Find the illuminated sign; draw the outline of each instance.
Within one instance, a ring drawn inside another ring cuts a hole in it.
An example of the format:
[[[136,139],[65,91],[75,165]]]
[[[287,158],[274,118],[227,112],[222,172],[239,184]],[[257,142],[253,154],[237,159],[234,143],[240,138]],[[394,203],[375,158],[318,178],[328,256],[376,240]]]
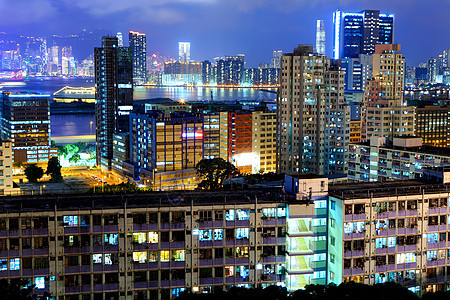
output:
[[[182,133],[182,138],[203,138],[203,133],[201,132],[186,132]]]

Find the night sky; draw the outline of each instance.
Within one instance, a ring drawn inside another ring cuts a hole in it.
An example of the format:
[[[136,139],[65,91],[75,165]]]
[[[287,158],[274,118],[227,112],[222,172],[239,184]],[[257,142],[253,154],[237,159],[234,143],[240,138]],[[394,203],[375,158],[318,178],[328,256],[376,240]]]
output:
[[[242,53],[246,55],[247,67],[256,66],[262,61],[269,62],[273,51],[279,49],[289,53],[299,43],[315,44],[315,27],[316,19],[326,19],[327,41],[327,54],[331,57],[332,25],[332,13],[337,9],[348,11],[359,11],[365,9],[378,9],[384,12],[394,13],[396,17],[395,41],[400,44],[408,65],[415,65],[441,53],[444,48],[450,48],[450,0],[281,0],[121,0],[0,0],[0,31],[28,35],[75,34],[84,29],[91,30],[102,28],[114,33],[120,30],[126,37],[129,30],[137,30],[147,34],[148,50],[150,54],[157,51],[166,56],[177,57],[177,41],[191,41],[191,59],[196,60],[212,59],[214,57]]]

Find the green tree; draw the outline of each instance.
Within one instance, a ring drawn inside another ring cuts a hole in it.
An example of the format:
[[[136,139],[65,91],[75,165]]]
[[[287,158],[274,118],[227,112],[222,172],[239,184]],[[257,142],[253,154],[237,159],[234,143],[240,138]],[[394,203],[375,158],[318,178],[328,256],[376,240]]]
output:
[[[44,173],[43,169],[35,164],[31,164],[27,166],[24,171],[26,177],[29,182],[36,182],[40,179],[41,179],[44,174]]]
[[[235,176],[239,174],[239,172],[235,166],[221,158],[216,158],[212,159],[202,159],[196,166],[197,174],[203,179],[199,185],[200,188],[205,189],[217,189],[222,187],[224,180],[231,177]]]
[[[62,156],[66,157],[68,154],[67,148],[66,147],[61,145],[57,145],[58,151],[58,156]]]
[[[81,154],[75,153],[69,158],[69,162],[77,163],[81,158],[80,155]]]
[[[61,173],[61,166],[58,157],[53,157],[49,159],[47,167],[46,174],[51,176],[51,180],[54,182],[62,182],[63,180]]]
[[[16,168],[22,168],[23,164],[23,162],[17,161],[19,162],[14,162],[13,166]]]

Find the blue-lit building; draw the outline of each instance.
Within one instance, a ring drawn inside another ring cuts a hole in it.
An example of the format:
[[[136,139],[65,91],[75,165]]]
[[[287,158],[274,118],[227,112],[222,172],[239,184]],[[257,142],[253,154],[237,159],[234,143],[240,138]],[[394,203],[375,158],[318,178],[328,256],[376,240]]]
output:
[[[378,10],[365,10],[358,13],[349,13],[337,10],[333,15],[334,29],[333,54],[333,59],[352,58],[356,58],[361,54],[372,54],[375,50],[375,44],[393,44],[394,40],[394,15],[382,13]]]
[[[3,92],[1,96],[1,136],[2,140],[12,140],[13,161],[25,163],[46,163],[52,157],[57,155],[57,149],[51,147],[50,136],[50,95],[34,93],[18,92],[19,93]]]

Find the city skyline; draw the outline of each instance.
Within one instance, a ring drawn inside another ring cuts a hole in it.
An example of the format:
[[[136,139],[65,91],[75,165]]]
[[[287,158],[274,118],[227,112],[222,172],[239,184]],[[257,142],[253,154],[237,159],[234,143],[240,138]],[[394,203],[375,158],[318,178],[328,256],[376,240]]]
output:
[[[332,27],[332,13],[338,9],[348,11],[360,11],[364,9],[375,9],[395,14],[396,22],[396,36],[394,42],[402,45],[408,65],[416,65],[437,54],[442,49],[447,48],[450,41],[446,32],[450,26],[450,22],[443,16],[450,6],[448,1],[435,1],[438,8],[416,1],[406,4],[399,1],[380,1],[375,7],[365,2],[350,1],[345,4],[333,1],[322,1],[321,5],[305,4],[301,1],[290,1],[284,4],[277,3],[272,5],[264,1],[256,3],[247,0],[245,4],[234,2],[226,3],[210,0],[176,1],[170,5],[164,1],[160,1],[158,5],[135,1],[129,5],[113,3],[106,9],[99,9],[102,5],[101,1],[94,1],[91,6],[82,1],[70,7],[65,1],[56,7],[46,0],[33,0],[27,7],[19,3],[7,3],[1,0],[0,7],[4,6],[7,17],[0,20],[1,31],[29,35],[72,34],[78,32],[85,28],[89,30],[101,27],[112,33],[133,30],[145,33],[148,38],[148,53],[160,52],[168,56],[177,57],[177,42],[183,40],[190,41],[192,46],[192,59],[198,61],[217,56],[234,55],[238,53],[246,53],[249,66],[256,66],[261,62],[269,60],[273,50],[280,49],[287,53],[298,44],[314,44],[316,19],[324,19],[327,36],[326,54],[331,57]],[[52,17],[52,22],[46,21],[48,17]],[[279,34],[281,29],[287,34]],[[443,20],[438,23],[433,20]],[[144,9],[135,9],[140,6]]]

